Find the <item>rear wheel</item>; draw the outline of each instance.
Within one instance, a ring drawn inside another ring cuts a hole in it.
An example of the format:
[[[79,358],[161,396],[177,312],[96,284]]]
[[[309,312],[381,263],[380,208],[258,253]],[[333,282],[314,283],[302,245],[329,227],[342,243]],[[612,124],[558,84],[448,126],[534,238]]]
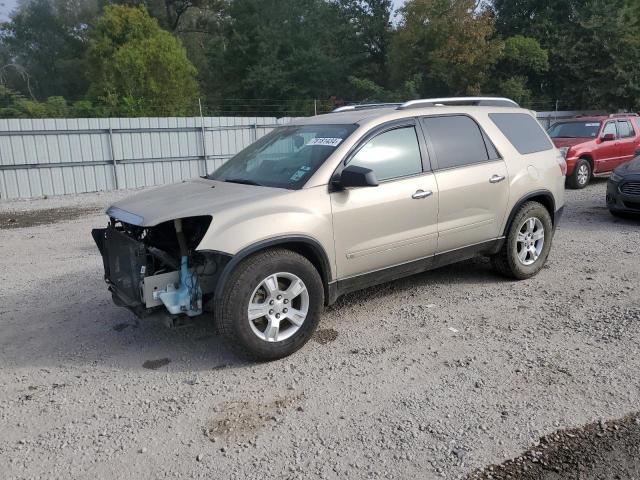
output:
[[[292,251],[279,249],[259,253],[242,262],[236,269],[229,280],[225,293],[218,324],[220,330],[240,352],[250,357],[263,360],[272,360],[290,355],[303,346],[311,337],[317,326],[324,303],[324,290],[321,278],[314,266],[304,257]]]
[[[590,181],[592,176],[592,169],[591,165],[589,161],[585,159],[579,159],[577,162],[571,175],[567,177],[567,182],[570,188],[577,189],[582,189],[586,187]]]
[[[553,226],[550,214],[544,206],[537,202],[527,202],[517,212],[512,222],[503,246],[500,252],[491,259],[497,271],[506,276],[521,280],[529,278],[537,274],[543,267],[549,255],[553,236]]]

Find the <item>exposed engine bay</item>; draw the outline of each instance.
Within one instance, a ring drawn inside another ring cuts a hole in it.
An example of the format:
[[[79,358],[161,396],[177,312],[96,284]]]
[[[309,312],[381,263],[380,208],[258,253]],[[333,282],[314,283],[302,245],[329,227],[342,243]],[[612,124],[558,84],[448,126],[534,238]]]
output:
[[[116,304],[128,308],[141,318],[164,310],[172,316],[185,315],[193,317],[213,309],[213,294],[220,274],[231,257],[218,252],[196,251],[212,220],[211,216],[199,216],[168,221],[152,227],[137,226],[112,217],[106,229],[93,229],[92,234],[103,258],[105,278]]]

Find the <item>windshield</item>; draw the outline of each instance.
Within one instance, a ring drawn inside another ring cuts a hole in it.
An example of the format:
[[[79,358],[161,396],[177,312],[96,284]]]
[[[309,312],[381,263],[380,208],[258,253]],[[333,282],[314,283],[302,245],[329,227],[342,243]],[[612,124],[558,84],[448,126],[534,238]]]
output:
[[[550,138],[596,138],[601,126],[600,122],[595,121],[593,122],[567,122],[554,124],[548,131]]]
[[[358,125],[308,125],[304,126],[287,126],[279,127],[240,152],[206,178],[227,182],[291,189],[300,189],[315,172],[343,141],[356,129]]]

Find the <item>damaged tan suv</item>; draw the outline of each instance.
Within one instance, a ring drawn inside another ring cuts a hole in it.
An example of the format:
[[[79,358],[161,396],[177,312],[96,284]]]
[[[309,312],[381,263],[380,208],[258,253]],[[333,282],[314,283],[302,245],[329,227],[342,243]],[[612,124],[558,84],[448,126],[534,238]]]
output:
[[[500,273],[516,279],[527,279],[540,271],[549,255],[555,228],[563,208],[566,167],[563,155],[556,149],[531,112],[506,99],[487,97],[416,100],[400,105],[361,105],[341,108],[330,114],[296,120],[273,130],[206,177],[154,189],[113,204],[107,211],[110,221],[107,228],[92,231],[104,261],[105,277],[115,303],[128,308],[141,318],[160,311],[173,317],[211,315],[219,330],[247,355],[262,359],[275,359],[291,354],[307,342],[317,327],[323,308],[345,293],[481,255],[489,256]]]

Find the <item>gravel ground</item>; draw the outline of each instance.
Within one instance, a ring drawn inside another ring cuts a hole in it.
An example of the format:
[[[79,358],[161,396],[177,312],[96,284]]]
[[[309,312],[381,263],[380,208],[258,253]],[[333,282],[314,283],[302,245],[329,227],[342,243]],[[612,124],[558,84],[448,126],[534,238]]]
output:
[[[581,192],[568,191],[568,205],[547,266],[535,279],[511,283],[494,274],[485,259],[474,260],[346,296],[325,312],[316,338],[290,359],[255,365],[239,359],[213,334],[209,320],[200,320],[175,330],[153,321],[137,323],[128,311],[114,307],[102,279],[102,263],[89,230],[106,222],[99,210],[123,192],[0,204],[0,433],[0,462],[4,478],[331,478],[461,478],[516,457],[555,431],[625,417],[640,406],[640,261],[640,219],[615,220],[604,207],[605,182],[597,181]]]

